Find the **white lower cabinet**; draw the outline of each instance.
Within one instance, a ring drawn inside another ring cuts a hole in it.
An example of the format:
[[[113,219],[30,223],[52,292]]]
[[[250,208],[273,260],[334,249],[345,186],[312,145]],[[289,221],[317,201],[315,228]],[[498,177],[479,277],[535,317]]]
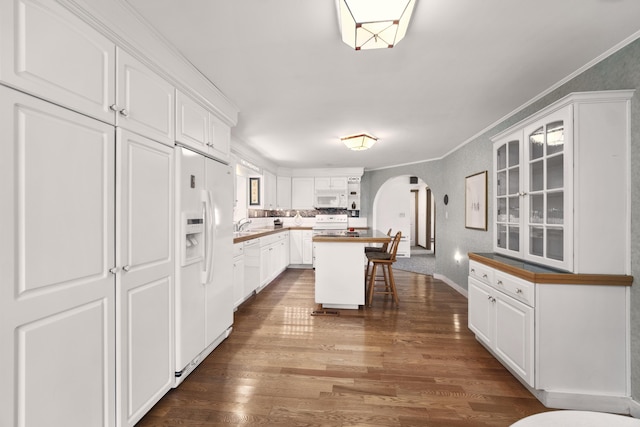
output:
[[[533,321],[533,308],[521,303],[490,286],[472,277],[469,277],[469,327],[486,346],[500,357],[501,361],[510,367],[529,385],[534,386],[533,353],[534,348]]]
[[[283,271],[285,270],[288,264],[288,257],[285,251],[288,251],[289,232],[281,232],[260,238],[260,283],[258,291],[265,287]]]
[[[617,275],[585,275],[565,273],[493,254],[470,254],[468,285],[469,327],[484,346],[515,375],[520,379],[545,406],[553,408],[628,413],[630,391],[628,386],[629,312],[629,287],[632,281],[631,276]]]
[[[312,265],[313,260],[312,255],[312,230],[290,230],[289,249],[289,264],[296,265]]]
[[[233,284],[234,306],[235,309],[243,302],[246,297],[245,288],[245,271],[244,248],[244,243],[237,243],[233,245]]]

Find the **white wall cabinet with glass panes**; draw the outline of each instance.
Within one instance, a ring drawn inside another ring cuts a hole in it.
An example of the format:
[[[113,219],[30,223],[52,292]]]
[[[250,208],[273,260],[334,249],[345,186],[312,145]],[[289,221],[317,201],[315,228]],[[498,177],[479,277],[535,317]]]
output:
[[[494,248],[496,252],[568,271],[579,273],[628,274],[630,270],[630,255],[628,238],[630,227],[629,207],[630,199],[629,174],[629,104],[633,91],[603,91],[571,94],[494,137]]]

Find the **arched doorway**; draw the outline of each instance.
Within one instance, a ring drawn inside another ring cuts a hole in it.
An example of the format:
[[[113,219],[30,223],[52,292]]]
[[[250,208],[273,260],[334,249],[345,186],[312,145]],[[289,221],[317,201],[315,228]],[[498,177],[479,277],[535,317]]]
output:
[[[375,196],[373,201],[372,224],[375,229],[385,231],[390,228],[394,231],[402,231],[403,238],[398,249],[398,258],[410,258],[412,249],[421,252],[425,251],[435,253],[435,204],[433,195],[429,186],[421,178],[404,175],[389,179],[381,186]]]

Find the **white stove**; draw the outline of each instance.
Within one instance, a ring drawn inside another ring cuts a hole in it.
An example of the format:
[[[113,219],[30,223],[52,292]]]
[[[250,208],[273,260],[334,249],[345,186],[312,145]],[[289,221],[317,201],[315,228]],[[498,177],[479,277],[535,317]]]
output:
[[[315,216],[315,224],[313,227],[314,232],[319,231],[327,231],[331,230],[338,231],[346,231],[348,227],[348,216],[345,214],[320,214]]]

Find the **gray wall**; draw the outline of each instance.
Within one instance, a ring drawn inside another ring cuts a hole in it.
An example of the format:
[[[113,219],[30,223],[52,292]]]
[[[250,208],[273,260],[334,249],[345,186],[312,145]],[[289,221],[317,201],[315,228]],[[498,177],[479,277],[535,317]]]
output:
[[[432,189],[436,202],[436,256],[435,271],[466,289],[467,284],[468,252],[484,252],[492,250],[493,217],[492,192],[493,187],[492,166],[492,145],[489,138],[571,92],[624,89],[637,89],[631,103],[631,197],[632,201],[631,248],[631,264],[633,276],[640,279],[640,195],[640,114],[640,39],[632,43],[579,75],[526,108],[509,118],[441,160],[372,171],[365,171],[363,179],[363,212],[372,213],[372,203],[379,188],[387,179],[401,175],[415,175],[424,180]],[[487,231],[470,230],[464,228],[464,177],[485,170],[489,171],[489,227]],[[640,402],[640,284],[637,279],[631,289],[631,378],[632,396],[636,402]],[[457,251],[465,256],[459,264],[454,259]],[[445,207],[443,201],[444,194],[449,195],[449,204]],[[463,141],[452,141],[455,146]]]

